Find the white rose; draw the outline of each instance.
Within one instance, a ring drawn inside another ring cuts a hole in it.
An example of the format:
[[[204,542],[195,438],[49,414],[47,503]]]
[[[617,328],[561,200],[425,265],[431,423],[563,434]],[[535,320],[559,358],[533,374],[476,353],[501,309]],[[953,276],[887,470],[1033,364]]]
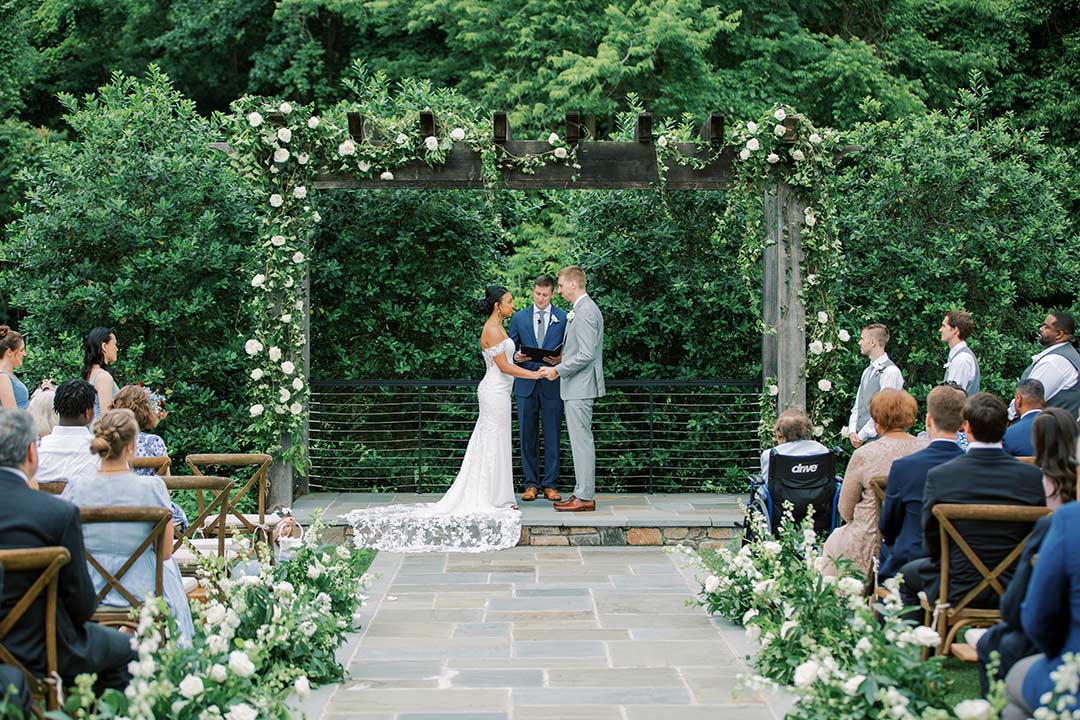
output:
[[[295,264],[299,264],[304,261],[305,257],[303,253],[298,251],[292,256],[292,260]]]
[[[290,596],[294,591],[294,586],[290,582],[286,581],[281,581],[275,588],[275,592],[281,595],[286,596]]]
[[[551,145],[555,145],[559,142],[559,138],[556,133],[552,132],[548,137],[547,142]]]
[[[290,129],[286,127],[278,128],[276,135],[279,141],[286,143],[291,141],[292,134]]]
[[[256,274],[252,279],[251,283],[252,287],[258,288],[263,286],[266,280],[266,276],[263,274]]]
[[[829,392],[832,388],[832,383],[827,379],[822,379],[818,381],[817,385],[820,390],[824,392]]]
[[[391,181],[395,178],[391,171],[385,171],[380,174],[380,179],[384,181]]]
[[[294,197],[298,199],[302,199],[306,198],[307,191],[305,186],[297,186],[293,191]]]
[[[355,154],[356,148],[355,144],[350,140],[346,140],[338,145],[338,152],[339,156],[350,156]]]
[[[298,164],[302,165],[306,165],[309,161],[309,155],[305,153],[301,153],[297,155],[297,160]]]
[[[820,667],[816,660],[810,659],[798,666],[795,671],[794,676],[794,683],[796,687],[803,688],[809,687],[817,680]]]
[[[773,115],[776,120],[781,122],[786,119],[787,116],[785,110],[782,108],[778,108]]]
[[[991,705],[987,700],[981,699],[969,699],[961,702],[955,706],[954,713],[959,720],[990,720],[995,716]]]
[[[294,364],[290,361],[285,361],[280,366],[283,373],[287,375],[291,375],[295,370]]]
[[[462,128],[458,127],[451,130],[450,135],[451,139],[455,141],[460,141],[464,140],[465,136],[465,132]]]
[[[261,415],[264,411],[264,407],[260,404],[254,404],[249,409],[250,415],[253,417],[257,417]]]
[[[427,136],[424,141],[425,148],[429,151],[434,151],[438,149],[439,145],[438,139],[434,136]]]
[[[817,219],[815,215],[811,214],[807,214],[804,218],[805,224],[812,227],[816,225]]]
[[[209,607],[204,614],[205,621],[212,626],[215,626],[221,623],[226,614],[226,608],[218,603]]]
[[[805,155],[802,150],[796,149],[791,152],[793,158],[797,161],[801,161],[805,160]]]
[[[757,133],[758,129],[758,125],[752,121],[747,123],[747,129],[748,133],[753,134]]]
[[[816,274],[808,274],[806,278],[806,283],[810,285],[816,284],[818,278],[817,278]]]
[[[774,125],[774,134],[778,137],[783,137],[787,132],[787,127],[781,124]]]
[[[280,321],[285,324],[286,324],[290,323],[292,319],[292,315],[288,313],[285,314],[284,314],[280,317]]]
[[[282,351],[276,346],[271,346],[268,351],[268,356],[271,361],[276,362],[280,360],[282,355]]]
[[[287,408],[284,405],[278,404],[273,407],[276,414],[284,414],[287,412]]]
[[[247,119],[251,127],[256,127],[260,126],[263,122],[263,116],[257,112],[253,112],[247,115]]]
[[[279,402],[284,403],[288,402],[291,398],[291,392],[286,388],[281,388],[279,391]]]
[[[283,197],[279,194],[275,193],[270,196],[269,200],[270,206],[277,208],[282,206],[284,201]]]
[[[289,288],[293,287],[295,281],[292,277],[288,277],[284,283],[284,288]]]
[[[823,324],[827,323],[829,319],[828,314],[824,311],[819,311],[816,316],[818,323]]]
[[[210,651],[215,654],[220,654],[225,652],[228,648],[228,644],[227,640],[219,635],[215,634],[207,638],[207,646]]]
[[[855,694],[865,680],[865,676],[856,674],[850,677],[843,685],[844,693],[850,696]]]
[[[289,406],[289,412],[294,415],[299,415],[302,411],[303,407],[299,402],[295,402]]]
[[[189,674],[179,683],[179,689],[182,696],[188,699],[192,699],[200,694],[205,690],[201,678]]]
[[[809,136],[809,142],[815,145],[820,144],[823,139],[820,134],[814,133]]]
[[[245,352],[249,355],[255,355],[262,351],[263,345],[258,340],[250,339],[245,344]]]
[[[245,652],[241,651],[232,651],[229,655],[228,667],[237,675],[244,678],[252,676],[256,669],[254,664]]]
[[[224,682],[227,678],[227,670],[222,664],[214,664],[209,671],[209,675],[212,680],[216,682]]]
[[[295,378],[292,384],[294,390],[298,391],[302,390],[303,386],[303,380],[300,378]]]
[[[744,161],[749,158],[750,152],[747,148],[743,148],[739,153],[739,158]]]
[[[284,148],[278,148],[274,153],[274,161],[278,163],[282,163],[286,162],[290,158],[290,154],[288,150]]]
[[[777,385],[773,384],[768,387],[768,392],[770,396],[777,396],[779,393],[779,389]]]
[[[290,103],[286,102],[282,102],[279,107],[279,110],[281,113],[286,115],[291,113],[293,108]]]
[[[321,217],[319,213],[318,212],[314,212],[312,216],[312,218],[313,222],[318,223],[321,221]]]
[[[261,380],[264,375],[264,371],[260,368],[254,368],[251,373],[251,378],[256,381]]]
[[[837,585],[838,592],[848,597],[852,597],[861,596],[864,588],[863,582],[855,578],[849,576],[840,579]]]
[[[814,426],[812,429],[813,435],[816,437],[821,437],[824,433],[824,426]]]
[[[834,347],[833,343],[831,342],[826,342],[824,345],[824,349],[826,353],[829,353],[833,351]]]
[[[666,148],[669,143],[667,136],[662,136],[658,139],[657,144],[662,148]]]
[[[305,676],[299,676],[294,682],[293,688],[297,695],[302,699],[307,698],[310,693],[310,686],[308,678]]]
[[[760,148],[760,144],[757,138],[750,138],[746,144],[746,148],[751,151],[755,151]]]
[[[766,157],[767,161],[771,164],[776,164],[780,159],[779,155],[775,153],[771,153]]]
[[[912,634],[913,641],[917,644],[923,647],[935,647],[940,644],[941,638],[938,632],[931,628],[926,626],[919,626],[913,629]]]
[[[843,328],[838,331],[838,337],[842,342],[846,342],[850,341],[851,337],[849,332]]]
[[[321,567],[317,564],[308,567],[307,572],[307,576],[311,579],[317,579],[321,576],[322,572]]]
[[[815,355],[819,355],[823,353],[824,349],[823,342],[816,340],[809,344],[809,349],[811,353]]]
[[[371,166],[369,162],[365,161],[360,161],[358,164],[358,169],[362,172],[368,172]]]
[[[403,133],[399,133],[395,139],[395,143],[399,145],[403,145],[407,143],[408,137]]]
[[[320,124],[320,120],[317,116],[313,116],[307,120],[307,124],[310,129],[317,129]]]
[[[247,704],[242,702],[232,705],[230,710],[225,715],[225,720],[255,720],[258,716],[258,711]]]
[[[564,159],[568,157],[568,152],[566,148],[561,146],[555,148],[553,152],[554,156],[559,159]]]
[[[279,247],[283,246],[286,242],[286,238],[281,235],[273,235],[270,240],[271,244],[275,247]]]
[[[720,579],[715,575],[710,575],[706,580],[704,584],[704,588],[706,592],[711,593],[715,592],[719,587],[720,583]]]

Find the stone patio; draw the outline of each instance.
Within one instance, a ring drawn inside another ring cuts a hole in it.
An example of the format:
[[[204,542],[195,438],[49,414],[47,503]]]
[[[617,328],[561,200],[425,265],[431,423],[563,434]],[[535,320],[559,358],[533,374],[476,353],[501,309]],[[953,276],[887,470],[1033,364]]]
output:
[[[737,675],[748,671],[741,658],[748,650],[742,632],[687,603],[699,586],[685,554],[661,548],[545,547],[520,546],[500,553],[407,555],[380,553],[370,571],[379,576],[364,607],[361,632],[353,636],[341,656],[349,675],[347,682],[318,690],[300,707],[313,720],[425,720],[473,718],[479,720],[615,719],[712,720],[775,720],[782,717],[790,701],[782,696],[763,697],[738,687]]]
[[[701,548],[724,542],[741,532],[744,497],[736,495],[689,493],[683,494],[602,494],[597,496],[597,511],[587,513],[558,513],[549,501],[541,500],[521,504],[523,527],[521,545],[556,547],[577,546],[624,546],[689,545]],[[316,509],[322,508],[324,522],[344,528],[340,516],[354,509],[393,504],[407,504],[436,501],[442,496],[437,494],[359,493],[315,493],[298,499],[292,508],[302,523],[307,524]]]

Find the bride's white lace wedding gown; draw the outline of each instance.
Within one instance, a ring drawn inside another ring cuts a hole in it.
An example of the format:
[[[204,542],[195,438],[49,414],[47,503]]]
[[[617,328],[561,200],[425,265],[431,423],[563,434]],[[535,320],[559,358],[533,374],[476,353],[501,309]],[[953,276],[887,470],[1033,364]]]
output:
[[[410,505],[396,505],[352,511],[343,517],[354,527],[356,545],[394,552],[482,552],[509,548],[517,544],[520,536],[520,511],[511,508],[515,503],[513,484],[511,425],[511,393],[513,377],[500,371],[494,358],[502,352],[512,364],[515,347],[511,339],[507,338],[494,346],[482,351],[486,372],[477,389],[479,414],[459,472],[452,486],[438,502]]]

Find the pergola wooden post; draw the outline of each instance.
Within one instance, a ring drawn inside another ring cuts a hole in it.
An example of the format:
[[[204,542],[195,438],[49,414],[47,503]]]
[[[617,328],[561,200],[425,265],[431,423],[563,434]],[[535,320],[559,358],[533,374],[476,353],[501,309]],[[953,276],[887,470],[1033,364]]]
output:
[[[805,310],[800,296],[802,216],[805,204],[793,187],[774,178],[764,192],[766,238],[762,308],[764,325],[762,341],[763,381],[777,382],[779,389],[779,409],[805,404]],[[660,179],[651,114],[638,115],[634,142],[583,140],[592,122],[576,113],[567,113],[563,139],[577,150],[578,170],[565,164],[545,165],[528,174],[509,164],[500,166],[500,185],[512,189],[654,189]],[[430,167],[419,159],[396,169],[392,180],[321,171],[312,184],[313,189],[483,189],[488,186],[483,176],[481,154],[462,143],[455,143],[443,165]],[[694,143],[672,143],[677,152],[706,162],[700,170],[671,161],[663,179],[668,190],[723,190],[731,186],[733,150],[723,147],[724,116],[713,113],[702,126],[701,136],[708,150],[702,153]],[[507,113],[499,112],[493,117],[493,140],[500,152],[512,156],[543,153],[551,149],[545,141],[513,141]],[[270,469],[270,503],[292,504],[294,489],[306,494],[307,478],[294,480],[291,465],[278,461]],[[310,270],[303,282],[305,304],[303,368],[305,382],[310,385]],[[357,144],[379,140],[367,136],[363,118],[356,113],[348,113],[349,133]],[[434,134],[435,120],[431,112],[421,112],[418,125],[422,138]],[[785,122],[794,130],[793,118]],[[229,150],[224,144],[214,144],[220,149]],[[304,442],[309,441],[305,423]],[[283,447],[292,441],[282,438]]]

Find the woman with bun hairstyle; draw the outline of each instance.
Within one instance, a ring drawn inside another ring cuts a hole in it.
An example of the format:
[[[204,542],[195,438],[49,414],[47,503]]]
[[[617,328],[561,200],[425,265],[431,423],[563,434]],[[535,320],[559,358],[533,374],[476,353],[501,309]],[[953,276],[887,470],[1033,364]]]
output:
[[[0,325],[0,406],[11,409],[27,409],[29,404],[29,393],[27,387],[14,375],[14,371],[22,366],[26,354],[25,343],[20,333],[16,332],[6,325]]]
[[[82,372],[82,378],[95,387],[97,398],[95,402],[95,419],[101,417],[103,413],[111,408],[113,399],[119,392],[119,387],[110,372],[109,366],[116,361],[118,354],[118,346],[115,333],[109,328],[97,327],[90,332],[84,344],[84,360]]]
[[[106,411],[94,426],[90,451],[102,457],[98,474],[69,481],[61,497],[81,507],[113,507],[154,506],[171,510],[171,502],[163,480],[156,476],[149,477],[136,474],[130,468],[130,460],[134,454],[139,427],[132,410],[119,408]],[[83,527],[85,546],[109,573],[115,573],[120,569],[146,536],[148,528],[129,523],[97,523]],[[190,642],[194,632],[192,617],[178,566],[172,558],[174,527],[169,523],[165,537],[166,555],[163,559],[163,589],[166,602],[171,609],[182,637]],[[155,591],[155,561],[153,549],[147,549],[124,576],[122,583],[135,597],[143,597]],[[103,604],[120,607],[129,605],[125,598],[113,589],[106,597]],[[96,590],[100,592],[106,582],[92,566],[88,568]]]

